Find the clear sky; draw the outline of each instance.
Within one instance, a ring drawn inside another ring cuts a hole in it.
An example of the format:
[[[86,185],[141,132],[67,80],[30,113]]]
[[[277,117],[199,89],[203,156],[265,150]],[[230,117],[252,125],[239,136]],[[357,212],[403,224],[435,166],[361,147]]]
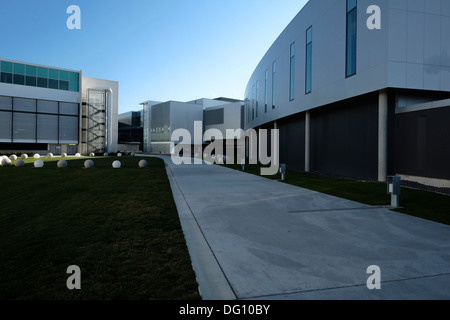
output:
[[[169,100],[186,101],[202,98],[225,97],[243,99],[244,91],[251,74],[265,53],[283,30],[308,1],[301,0],[128,0],[0,0],[0,58],[8,59],[83,71],[84,76],[119,81],[119,113],[140,109],[139,103],[148,100],[165,101]],[[69,30],[65,23],[70,16],[66,11],[70,5],[78,5],[81,10],[81,30]]]

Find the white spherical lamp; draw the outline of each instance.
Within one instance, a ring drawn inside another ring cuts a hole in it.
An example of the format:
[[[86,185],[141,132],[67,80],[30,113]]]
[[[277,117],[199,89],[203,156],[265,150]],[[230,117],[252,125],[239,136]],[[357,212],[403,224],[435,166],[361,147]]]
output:
[[[94,166],[94,162],[91,160],[86,160],[84,163],[84,167],[88,169],[93,168]]]
[[[21,158],[25,160],[28,159],[28,155],[27,154],[23,154],[22,153]]]
[[[95,157],[95,152],[94,154],[93,152],[88,155],[91,157]]]
[[[37,159],[41,158],[40,157],[40,155],[38,154],[34,154],[34,158]]]
[[[57,164],[57,167],[60,168],[66,168],[68,165],[66,160],[59,160]]]
[[[67,157],[67,153],[64,153],[60,156],[64,158]]]
[[[75,156],[76,157],[81,157],[81,154],[80,153],[76,153]]]
[[[17,156],[15,155],[11,155],[10,158],[10,160],[14,161],[17,160]]]
[[[122,157],[122,153],[118,153],[117,155],[118,157]]]
[[[34,162],[34,167],[37,168],[43,168],[44,166],[44,162],[42,160],[38,160]]]
[[[24,167],[25,165],[25,163],[23,159],[18,159],[19,160],[16,160],[14,165],[16,165],[14,166],[18,168],[20,167]]]
[[[139,162],[139,167],[142,168],[147,168],[148,164],[146,160],[142,160],[140,161]]]
[[[121,162],[116,160],[117,161],[114,161],[112,165],[114,169],[115,168],[116,169],[121,168]]]
[[[52,153],[48,153],[47,156],[47,158],[53,158],[54,155]]]
[[[2,157],[1,164],[3,166],[10,166],[12,162],[9,158],[5,157],[3,159]]]

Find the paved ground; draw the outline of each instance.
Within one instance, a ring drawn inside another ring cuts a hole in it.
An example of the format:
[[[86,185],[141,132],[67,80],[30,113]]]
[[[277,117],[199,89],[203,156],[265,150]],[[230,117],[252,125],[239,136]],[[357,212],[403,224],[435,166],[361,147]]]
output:
[[[176,166],[166,157],[166,166],[188,246],[203,298],[212,300],[235,299],[261,300],[266,299],[365,299],[450,299],[450,226],[436,223],[396,213],[385,208],[377,208],[292,186],[279,182],[213,165],[186,165]],[[378,265],[381,271],[381,290],[369,290],[366,283],[371,274],[366,273],[370,265]]]

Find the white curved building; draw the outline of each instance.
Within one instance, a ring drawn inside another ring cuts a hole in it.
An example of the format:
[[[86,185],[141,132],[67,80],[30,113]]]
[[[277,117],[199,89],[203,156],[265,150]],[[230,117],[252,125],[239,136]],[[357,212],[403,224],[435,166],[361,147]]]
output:
[[[450,76],[450,0],[310,0],[272,45],[258,65],[250,79],[245,94],[245,128],[280,128],[280,161],[288,164],[288,168],[363,179],[385,181],[387,175],[398,174],[411,179],[423,179],[431,183],[450,179],[450,125]]]

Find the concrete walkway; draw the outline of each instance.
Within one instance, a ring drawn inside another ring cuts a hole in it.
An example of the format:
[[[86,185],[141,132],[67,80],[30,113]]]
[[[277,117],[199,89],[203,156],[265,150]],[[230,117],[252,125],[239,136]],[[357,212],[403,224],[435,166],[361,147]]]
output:
[[[385,208],[373,207],[304,189],[279,182],[214,165],[187,165],[175,166],[169,157],[164,157],[168,174],[185,236],[203,299],[209,300],[240,299],[260,300],[267,299],[336,299],[340,300],[347,299],[450,299],[450,226],[424,220],[393,212]],[[366,284],[372,273],[366,273],[370,265],[377,265],[380,269],[381,289],[369,290]]]

